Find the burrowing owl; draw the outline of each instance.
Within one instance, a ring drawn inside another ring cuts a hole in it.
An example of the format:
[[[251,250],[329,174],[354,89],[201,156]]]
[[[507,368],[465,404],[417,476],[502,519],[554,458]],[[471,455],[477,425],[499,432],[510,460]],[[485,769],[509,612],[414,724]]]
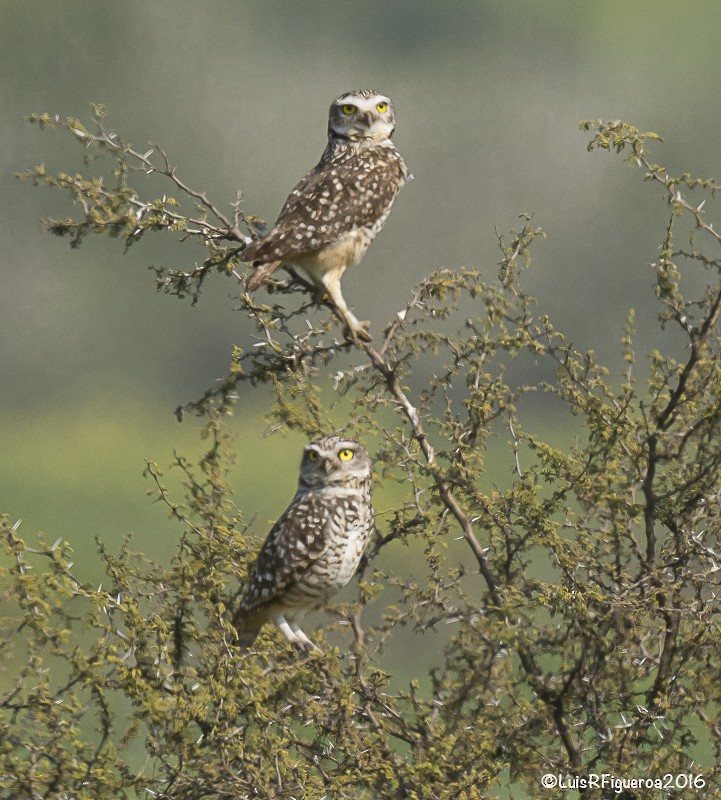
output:
[[[359,262],[386,220],[398,192],[412,177],[391,139],[395,128],[395,113],[390,99],[372,89],[344,93],[330,107],[328,125],[328,143],[319,163],[297,184],[287,199],[275,224],[265,237],[249,245],[241,257],[256,267],[247,281],[248,292],[256,289],[279,267],[289,265],[301,266],[317,288],[320,297],[328,295],[353,336],[369,340],[368,323],[361,323],[348,308],[341,292],[340,279],[346,268]]]
[[[246,647],[252,644],[264,622],[274,621],[289,641],[305,648],[315,647],[298,625],[299,618],[308,611],[321,608],[335,592],[348,583],[356,571],[362,554],[374,528],[374,515],[370,497],[371,481],[371,463],[367,451],[355,441],[339,436],[325,436],[307,445],[303,451],[297,492],[290,505],[272,528],[261,549],[251,574],[250,581],[234,618],[239,644]]]

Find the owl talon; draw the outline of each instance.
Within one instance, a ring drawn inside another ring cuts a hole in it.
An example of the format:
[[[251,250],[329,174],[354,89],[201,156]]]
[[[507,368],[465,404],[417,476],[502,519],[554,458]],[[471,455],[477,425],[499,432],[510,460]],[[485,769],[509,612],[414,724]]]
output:
[[[363,321],[353,326],[349,326],[349,331],[353,340],[357,344],[360,342],[368,342],[372,341],[372,337],[370,333],[370,321]]]
[[[300,652],[309,653],[315,653],[319,654],[323,652],[322,649],[309,640],[299,640],[293,642],[293,647],[298,649]]]

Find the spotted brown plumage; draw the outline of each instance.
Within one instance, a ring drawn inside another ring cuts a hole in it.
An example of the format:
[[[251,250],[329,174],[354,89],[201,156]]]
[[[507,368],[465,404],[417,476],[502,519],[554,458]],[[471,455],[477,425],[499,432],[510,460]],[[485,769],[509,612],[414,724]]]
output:
[[[395,116],[391,100],[370,89],[342,94],[330,107],[328,127],[328,143],[319,163],[299,182],[288,197],[274,226],[263,238],[247,246],[242,257],[255,266],[247,282],[248,291],[256,290],[279,266],[299,266],[308,274],[321,296],[327,294],[353,336],[369,339],[367,323],[360,323],[348,308],[340,288],[340,278],[347,267],[359,262],[387,219],[396,196],[405,183],[412,177],[391,139],[395,126]]]
[[[297,492],[290,505],[274,525],[261,548],[234,619],[239,645],[250,647],[264,623],[273,620],[290,642],[309,649],[315,647],[298,625],[299,620],[307,611],[323,608],[334,593],[347,584],[355,573],[374,526],[374,518],[370,495],[371,483],[371,461],[364,448],[353,440],[338,436],[327,436],[314,441],[304,449]]]

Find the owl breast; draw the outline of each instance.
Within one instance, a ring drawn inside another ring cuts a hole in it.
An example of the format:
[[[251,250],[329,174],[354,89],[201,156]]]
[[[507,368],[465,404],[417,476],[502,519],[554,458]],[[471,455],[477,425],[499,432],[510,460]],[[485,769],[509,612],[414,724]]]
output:
[[[327,493],[332,493],[333,509],[325,529],[325,537],[326,547],[321,557],[314,562],[299,582],[300,588],[304,588],[312,593],[319,591],[318,602],[322,603],[340,589],[347,585],[358,569],[361,557],[373,530],[373,514],[369,503],[358,503],[358,496],[338,496],[337,490],[327,489]]]

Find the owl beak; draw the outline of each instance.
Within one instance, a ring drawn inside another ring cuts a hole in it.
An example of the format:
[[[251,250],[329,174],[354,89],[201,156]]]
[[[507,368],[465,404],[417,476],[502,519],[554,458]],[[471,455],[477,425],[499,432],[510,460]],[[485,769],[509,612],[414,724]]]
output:
[[[372,121],[371,113],[367,112],[358,116],[357,121],[363,125],[368,128],[370,128]]]
[[[326,475],[330,474],[330,473],[332,469],[332,464],[330,460],[324,458],[323,463],[323,468]]]

